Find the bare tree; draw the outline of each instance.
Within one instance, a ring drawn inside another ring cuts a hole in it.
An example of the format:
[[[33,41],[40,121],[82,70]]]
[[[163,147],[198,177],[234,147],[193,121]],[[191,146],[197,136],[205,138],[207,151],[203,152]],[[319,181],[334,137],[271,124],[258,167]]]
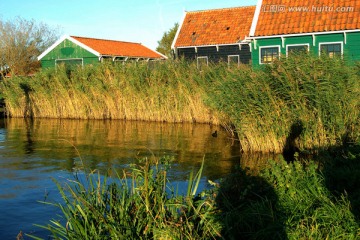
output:
[[[39,63],[37,60],[37,56],[39,55],[55,42],[59,35],[59,30],[50,28],[49,26],[43,23],[38,23],[33,20],[28,20],[18,17],[11,21],[2,21],[0,18],[0,71],[3,72],[9,69],[12,74],[21,75],[27,75],[35,71],[39,67]]]

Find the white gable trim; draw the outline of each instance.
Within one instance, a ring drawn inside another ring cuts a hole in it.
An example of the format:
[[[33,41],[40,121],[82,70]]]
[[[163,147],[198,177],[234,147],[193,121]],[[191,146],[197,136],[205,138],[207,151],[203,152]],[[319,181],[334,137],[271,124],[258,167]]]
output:
[[[67,39],[71,41],[75,44],[85,49],[90,52],[99,57],[100,55],[101,57],[101,54],[88,46],[80,42],[74,38],[73,39],[70,35]]]
[[[254,36],[255,34],[256,29],[258,21],[262,6],[262,0],[258,0],[255,11],[251,27],[250,32],[250,36]]]
[[[58,45],[66,39],[67,37],[68,36],[64,35],[51,46],[40,55],[38,56],[38,60],[40,60],[51,51]]]
[[[50,52],[54,49],[61,43],[66,39],[83,48],[97,56],[100,57],[101,54],[100,53],[96,51],[84,44],[71,37],[67,35],[64,35],[51,46],[46,50],[39,56],[38,55],[38,60],[40,60]]]
[[[178,27],[178,29],[175,36],[171,46],[171,49],[175,49],[175,45],[177,40],[182,27],[186,17],[187,12],[185,10],[182,18],[181,23]]]
[[[168,57],[161,53],[155,50],[153,50],[149,48],[151,50],[160,55],[162,58],[167,59],[168,59]],[[143,46],[147,47],[144,45],[143,45]],[[155,59],[156,59],[156,58],[155,57]]]

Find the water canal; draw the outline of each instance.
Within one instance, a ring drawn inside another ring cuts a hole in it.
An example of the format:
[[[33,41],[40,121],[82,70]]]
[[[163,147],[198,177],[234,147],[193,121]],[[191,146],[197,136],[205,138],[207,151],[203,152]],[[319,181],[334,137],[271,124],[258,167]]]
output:
[[[46,237],[46,233],[32,224],[45,224],[59,213],[56,208],[39,203],[41,201],[59,202],[61,200],[52,178],[62,182],[72,178],[73,173],[81,169],[82,165],[112,175],[111,171],[126,168],[131,164],[142,158],[154,156],[173,156],[174,160],[169,175],[171,180],[181,188],[186,188],[186,181],[192,168],[196,170],[200,167],[203,158],[205,158],[205,166],[202,179],[201,187],[206,188],[208,180],[216,181],[228,174],[240,163],[239,145],[217,126],[198,124],[175,124],[121,121],[48,120],[2,119],[0,125],[0,239],[15,239],[19,231]],[[215,130],[219,131],[216,138],[211,135]]]

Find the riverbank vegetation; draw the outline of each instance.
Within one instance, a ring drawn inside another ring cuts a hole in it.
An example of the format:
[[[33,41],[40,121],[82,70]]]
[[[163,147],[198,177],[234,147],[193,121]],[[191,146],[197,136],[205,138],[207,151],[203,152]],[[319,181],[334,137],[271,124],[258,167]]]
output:
[[[137,165],[113,178],[102,177],[96,171],[84,176],[79,174],[67,183],[58,183],[58,187],[65,203],[49,203],[61,209],[63,216],[56,217],[47,225],[39,227],[46,228],[54,239],[204,239],[356,239],[360,237],[359,218],[359,191],[358,187],[360,155],[360,148],[355,145],[340,152],[336,150],[332,159],[335,164],[323,166],[321,160],[314,161],[286,163],[286,161],[270,162],[270,166],[255,176],[240,167],[219,183],[210,182],[208,189],[200,192],[198,188],[203,164],[195,176],[190,173],[187,194],[179,194],[176,187],[167,178],[167,171],[171,165],[171,159],[165,157],[160,159],[154,158],[145,159]],[[346,179],[349,175],[351,180],[342,185]],[[347,160],[346,166],[337,164]],[[33,239],[40,239],[33,235]]]
[[[13,117],[93,119],[119,119],[149,121],[182,122],[191,122],[219,124],[227,128],[232,135],[239,137],[243,152],[266,152],[283,153],[292,156],[296,152],[308,153],[317,149],[355,141],[359,137],[360,95],[359,66],[350,65],[343,59],[320,58],[306,54],[299,56],[295,56],[255,69],[248,66],[230,67],[226,64],[211,65],[199,71],[195,63],[189,63],[185,61],[172,61],[147,63],[117,64],[105,63],[98,66],[86,66],[68,71],[64,68],[43,70],[32,78],[13,78],[4,80],[0,86],[5,100],[7,115]]]
[[[360,66],[347,63],[345,59],[320,58],[305,54],[300,56],[293,56],[256,69],[246,66],[211,65],[199,70],[195,64],[184,61],[173,61],[154,63],[113,64],[107,63],[96,66],[87,66],[69,71],[64,68],[44,70],[32,78],[13,78],[4,80],[0,86],[5,100],[7,115],[14,117],[94,119],[116,119],[171,122],[197,122],[223,125],[238,140],[244,153],[282,153],[285,160],[271,163],[256,175],[242,168],[200,194],[196,190],[197,183],[192,176],[189,180],[189,190],[185,196],[179,195],[166,178],[167,161],[159,160],[152,163],[146,162],[112,180],[90,173],[83,182],[76,178],[66,186],[58,184],[66,205],[54,204],[63,210],[65,219],[54,219],[49,226],[43,226],[55,235],[66,239],[85,238],[91,235],[95,238],[195,239],[356,239],[360,237],[359,225],[360,211],[358,183],[360,178],[359,166],[360,160]],[[314,160],[300,161],[305,156]]]
[[[202,98],[204,89],[200,88],[196,81],[185,81],[198,73],[195,67],[184,62],[168,62],[166,63],[159,63],[152,67],[146,63],[120,65],[114,65],[107,63],[96,66],[87,66],[75,69],[70,72],[63,68],[44,70],[32,78],[14,78],[6,82],[3,86],[9,116],[16,117],[53,118],[96,119],[119,119],[149,121],[182,122],[218,122],[204,104]]]

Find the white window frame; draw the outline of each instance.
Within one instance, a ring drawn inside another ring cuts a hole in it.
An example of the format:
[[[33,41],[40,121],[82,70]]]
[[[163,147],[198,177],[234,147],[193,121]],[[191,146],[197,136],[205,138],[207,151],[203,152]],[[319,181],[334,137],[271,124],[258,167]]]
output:
[[[199,59],[206,59],[206,66],[208,66],[208,56],[198,56],[197,59],[197,67],[199,70]]]
[[[270,63],[263,63],[262,60],[261,55],[262,49],[267,48],[278,48],[278,53],[279,53],[278,57],[280,58],[281,54],[281,46],[279,45],[271,45],[269,46],[265,46],[259,47],[259,64],[272,64]]]
[[[288,57],[289,50],[288,47],[294,47],[303,46],[307,46],[307,52],[311,51],[310,50],[310,45],[309,43],[305,43],[303,44],[290,44],[286,45],[286,57]]]
[[[320,42],[319,45],[318,49],[319,53],[318,51],[319,56],[321,56],[321,46],[324,45],[339,44],[340,44],[341,50],[341,57],[343,57],[343,47],[344,43],[343,41],[340,41],[336,42]]]
[[[81,64],[82,68],[84,64],[83,58],[69,58],[65,59],[55,59],[55,66],[58,66],[58,61],[63,61],[63,62],[67,61],[76,60],[81,60]]]
[[[228,66],[230,66],[230,60],[231,58],[235,58],[236,56],[237,60],[237,65],[240,66],[240,55],[228,55]]]

